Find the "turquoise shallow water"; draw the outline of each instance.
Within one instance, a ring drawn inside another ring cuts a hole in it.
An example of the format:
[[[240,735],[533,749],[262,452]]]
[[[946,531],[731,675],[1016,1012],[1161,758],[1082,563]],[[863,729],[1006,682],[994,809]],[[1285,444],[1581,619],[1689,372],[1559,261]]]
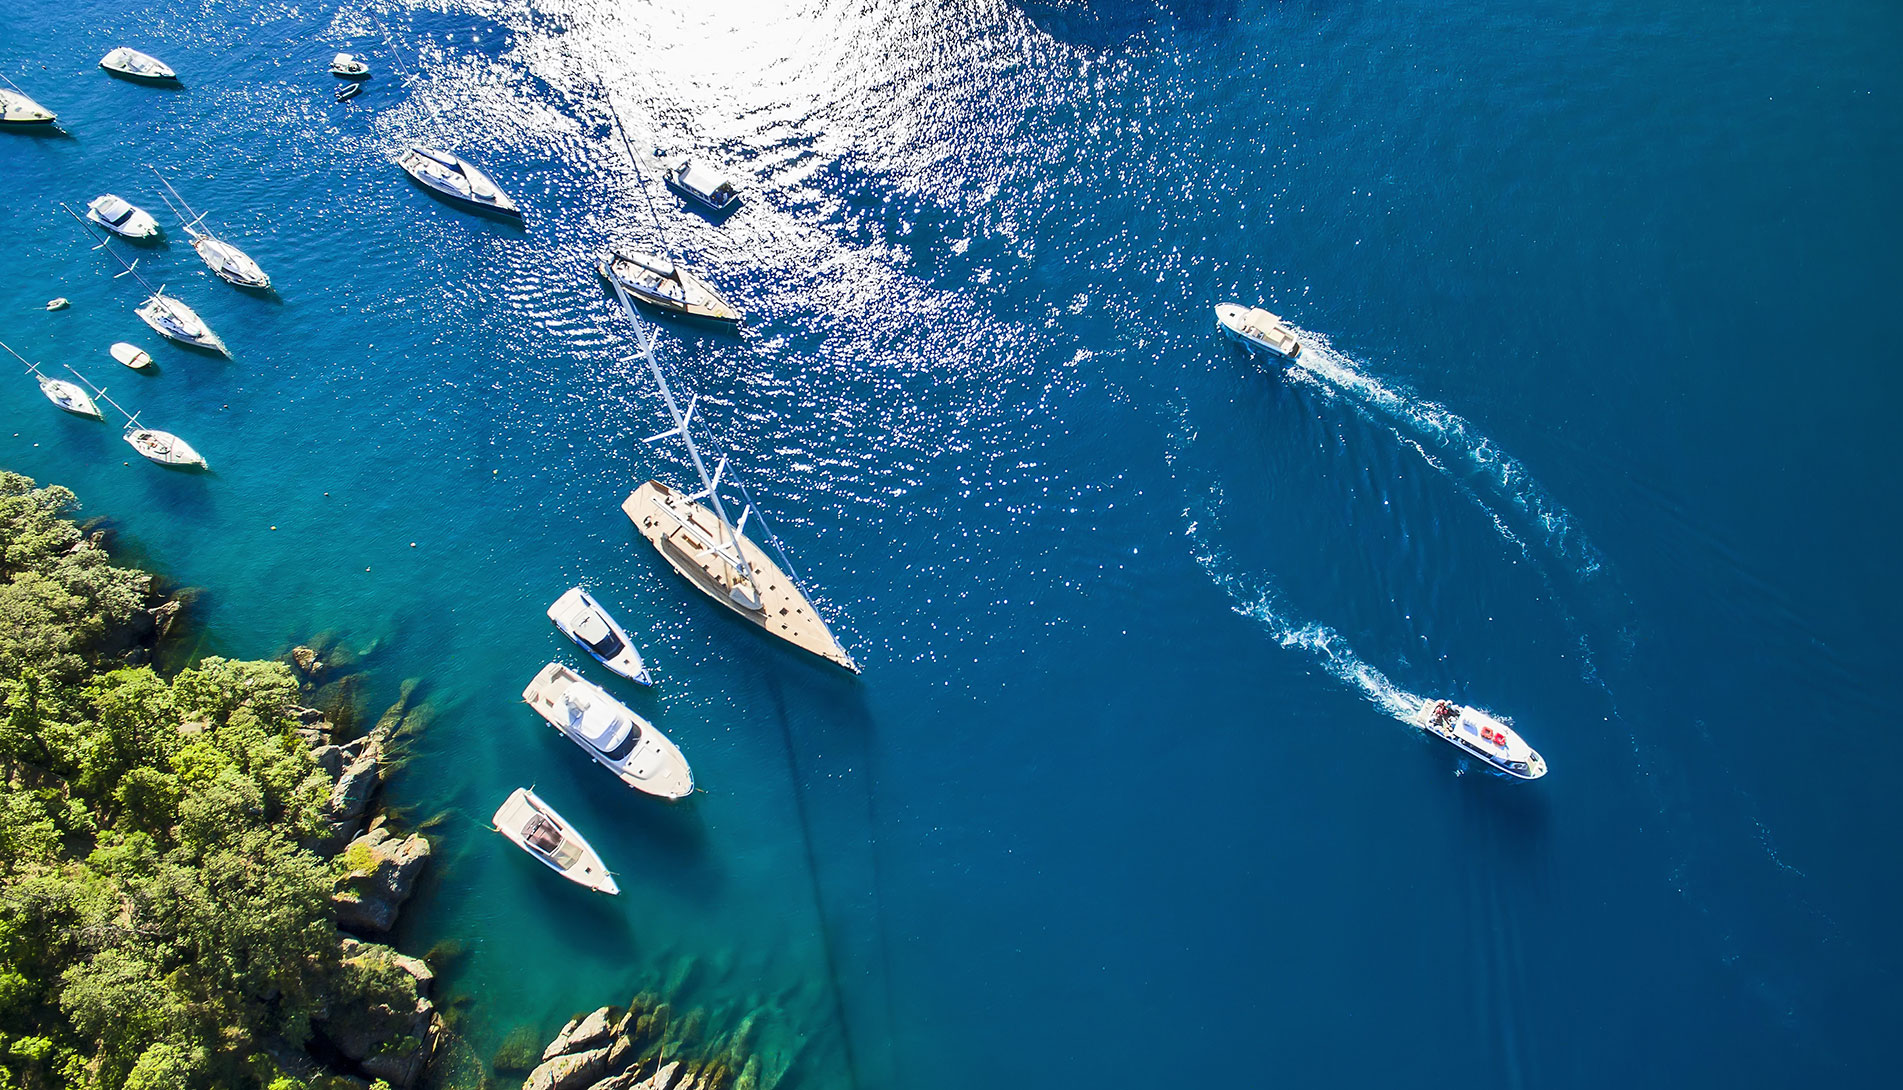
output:
[[[476,1044],[653,986],[752,1032],[786,1085],[1228,1083],[1580,1086],[1874,1082],[1897,1007],[1895,737],[1879,711],[1897,649],[1895,347],[1884,320],[1898,275],[1902,19],[1886,5],[954,4],[439,3],[377,9],[419,82],[403,88],[370,21],[324,4],[29,2],[0,34],[0,69],[61,115],[64,137],[2,133],[0,339],[47,364],[70,363],[209,457],[202,477],[135,465],[111,428],[57,414],[25,379],[0,385],[0,464],[70,486],[180,582],[203,586],[207,648],[267,656],[322,632],[367,653],[383,698],[412,676],[435,714],[392,794],[439,835],[439,866],[398,938],[409,948],[464,944],[444,975]],[[669,237],[753,316],[741,338],[669,327],[662,340],[677,381],[698,394],[865,674],[855,679],[766,642],[681,588],[617,510],[632,483],[682,467],[637,441],[664,425],[589,263],[602,242],[652,239],[637,187],[595,101],[605,81],[642,149],[703,149],[742,175],[747,204],[716,227],[652,186]],[[661,682],[627,697],[683,746],[706,793],[674,809],[629,796],[517,704],[521,684],[564,648],[542,610],[582,579],[636,632]],[[212,280],[180,238],[133,253],[231,342],[230,362],[163,347],[130,314],[139,297],[56,208],[109,189],[160,212],[151,161],[275,276],[277,298],[251,298]],[[580,825],[624,879],[613,903],[568,890],[483,827],[506,790],[529,782]],[[1539,785],[1490,780],[1394,719],[1412,697],[1448,694],[1510,714],[1554,768]],[[428,138],[476,159],[527,208],[520,228],[460,213],[419,192],[383,156],[396,140]],[[1212,333],[1211,303],[1264,300],[1311,338],[1308,371],[1246,358]],[[185,74],[177,92],[113,82],[92,65],[121,40],[151,50]],[[379,75],[342,106],[321,63],[340,48],[367,53]],[[117,369],[103,348],[125,338],[154,351],[158,375]]]

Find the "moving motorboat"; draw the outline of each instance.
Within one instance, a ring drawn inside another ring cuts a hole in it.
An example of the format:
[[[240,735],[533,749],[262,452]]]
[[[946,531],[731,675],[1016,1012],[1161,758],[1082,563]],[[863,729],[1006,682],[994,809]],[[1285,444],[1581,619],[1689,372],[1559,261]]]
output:
[[[611,251],[598,258],[597,273],[603,278],[624,288],[635,301],[676,316],[734,325],[742,320],[742,314],[693,271],[667,257],[633,251],[623,252]]]
[[[153,462],[173,468],[206,468],[206,462],[189,444],[172,433],[137,426],[135,417],[127,425],[122,437],[140,454]]]
[[[1215,307],[1218,328],[1233,339],[1250,346],[1263,348],[1290,360],[1299,358],[1303,347],[1286,323],[1278,316],[1260,307],[1246,307],[1233,303],[1224,303]]]
[[[1487,713],[1446,700],[1425,701],[1412,721],[1425,731],[1439,737],[1501,772],[1523,780],[1535,780],[1547,773],[1547,763],[1505,722]]]
[[[57,297],[47,302],[45,309],[50,312],[60,311],[69,308],[71,304],[70,300],[65,297]]]
[[[586,888],[611,895],[619,894],[618,886],[597,853],[573,827],[529,788],[517,788],[505,801],[492,818],[496,830],[533,857],[564,877]]]
[[[238,287],[267,291],[271,286],[270,278],[255,261],[235,245],[217,236],[203,224],[207,214],[197,214],[156,167],[151,167],[169,194],[163,198],[180,219],[193,247],[207,266],[220,278]]]
[[[25,93],[10,88],[0,88],[0,124],[11,126],[27,126],[50,125],[56,120],[56,115],[42,106]]]
[[[697,164],[691,159],[683,159],[680,163],[664,172],[663,179],[668,186],[684,196],[712,211],[719,212],[727,211],[739,201],[739,195],[729,180],[704,165]]]
[[[109,353],[116,361],[134,370],[143,370],[153,363],[152,357],[144,350],[128,342],[117,342],[110,347]]]
[[[192,308],[177,298],[166,295],[161,286],[134,313],[151,328],[162,336],[177,343],[229,356],[226,345],[197,314]]]
[[[163,62],[152,56],[122,45],[110,51],[99,61],[99,66],[116,75],[149,82],[177,81],[177,73]]]
[[[520,218],[522,214],[516,203],[483,172],[468,161],[452,153],[417,145],[408,145],[395,156],[395,162],[420,184],[443,197],[478,208]]]
[[[541,670],[523,692],[523,698],[537,713],[628,786],[664,798],[681,798],[693,793],[692,772],[678,748],[653,725],[560,662],[551,662]]]
[[[366,62],[353,54],[340,52],[336,54],[329,68],[330,73],[340,78],[351,79],[363,79],[370,76],[370,68]]]
[[[86,219],[122,237],[137,240],[147,240],[159,235],[159,226],[151,215],[114,194],[108,193],[95,198],[87,206]]]
[[[640,655],[620,625],[582,588],[578,586],[569,589],[548,608],[547,615],[559,630],[604,666],[623,677],[644,685],[652,685],[652,679]]]

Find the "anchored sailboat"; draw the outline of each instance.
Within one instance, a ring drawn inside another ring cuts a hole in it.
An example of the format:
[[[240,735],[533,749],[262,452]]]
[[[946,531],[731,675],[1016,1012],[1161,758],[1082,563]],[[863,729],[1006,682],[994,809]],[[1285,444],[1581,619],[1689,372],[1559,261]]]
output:
[[[729,462],[723,454],[710,475],[691,429],[695,399],[683,411],[660,367],[654,350],[658,330],[640,319],[627,292],[615,283],[616,296],[637,334],[641,353],[675,426],[645,441],[680,439],[701,482],[701,490],[688,496],[654,479],[635,488],[621,508],[667,562],[693,586],[767,632],[857,674],[859,666],[832,633],[794,577],[782,547],[737,481],[745,503],[738,521],[731,519],[718,491]],[[786,564],[784,569],[742,531],[750,518],[758,523],[766,541]]]
[[[28,373],[35,377],[42,392],[55,406],[73,414],[103,420],[103,415],[92,398],[84,389],[75,383],[45,375],[35,363],[28,361],[4,342],[0,342],[0,347],[26,367]],[[85,381],[74,369],[75,376]]]
[[[105,393],[103,388],[94,386],[74,369],[74,374],[92,388],[95,395],[127,418],[121,437],[142,456],[163,466],[184,469],[206,469],[207,464],[204,458],[184,440],[169,432],[140,426],[137,413],[128,413]]]
[[[180,300],[165,294],[163,285],[155,289],[136,272],[136,262],[128,263],[111,249],[107,240],[101,239],[95,249],[106,250],[123,268],[123,272],[114,274],[114,278],[131,275],[152,294],[134,312],[151,328],[162,336],[181,344],[229,356],[228,348],[193,309]],[[61,204],[89,237],[97,237],[83,219],[68,206]]]
[[[238,287],[265,290],[271,287],[270,278],[254,260],[236,246],[216,236],[201,224],[209,213],[199,214],[195,212],[157,168],[148,164],[169,195],[162,197],[180,221],[194,248],[206,265],[220,278]]]
[[[415,181],[433,193],[460,206],[494,213],[515,220],[520,220],[524,214],[516,202],[476,165],[454,153],[420,144],[404,144],[391,159]],[[411,75],[385,28],[377,21],[402,83],[408,88],[412,83]],[[440,127],[440,119],[426,101],[425,106]]]

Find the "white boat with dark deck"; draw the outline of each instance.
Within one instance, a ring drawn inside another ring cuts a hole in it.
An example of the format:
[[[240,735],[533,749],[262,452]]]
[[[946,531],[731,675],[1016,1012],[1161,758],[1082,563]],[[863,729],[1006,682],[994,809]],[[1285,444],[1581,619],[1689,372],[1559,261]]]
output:
[[[522,215],[519,206],[482,171],[471,163],[453,153],[418,145],[408,145],[397,154],[394,161],[417,182],[438,195],[468,206],[518,218]]]
[[[1260,307],[1247,307],[1234,303],[1224,303],[1214,307],[1218,328],[1233,339],[1250,346],[1259,347],[1291,360],[1299,359],[1303,347],[1286,323],[1278,316]]]
[[[663,179],[667,186],[710,211],[725,212],[739,202],[739,195],[730,181],[722,175],[703,165],[697,164],[691,159],[683,159],[680,163],[664,172]]]
[[[578,586],[569,589],[549,607],[546,613],[559,630],[605,667],[623,677],[643,685],[652,685],[652,679],[640,654],[619,624],[582,588]]]
[[[349,79],[366,79],[371,73],[367,63],[353,54],[340,52],[336,54],[329,68],[330,73],[340,78]]]
[[[159,226],[151,215],[114,194],[108,193],[93,199],[87,206],[86,219],[127,239],[142,240],[151,239],[159,233]]]
[[[1487,713],[1445,700],[1425,701],[1412,721],[1421,729],[1448,742],[1505,774],[1524,780],[1533,780],[1545,776],[1547,763],[1505,722]]]
[[[168,82],[177,80],[177,74],[171,67],[154,57],[122,45],[110,51],[99,61],[99,66],[114,74],[133,79],[150,82]]]
[[[619,887],[598,854],[580,834],[551,807],[528,788],[517,788],[505,801],[492,818],[495,829],[531,856],[569,880],[589,889],[610,895],[619,894]]]
[[[203,224],[208,213],[196,213],[156,167],[150,167],[170,195],[163,198],[181,222],[195,250],[207,266],[220,278],[237,287],[267,291],[271,286],[270,278],[252,258],[235,245],[217,236]]]
[[[653,725],[565,665],[551,661],[523,691],[523,699],[548,722],[629,787],[670,800],[688,796],[694,789],[691,771],[680,750]]]

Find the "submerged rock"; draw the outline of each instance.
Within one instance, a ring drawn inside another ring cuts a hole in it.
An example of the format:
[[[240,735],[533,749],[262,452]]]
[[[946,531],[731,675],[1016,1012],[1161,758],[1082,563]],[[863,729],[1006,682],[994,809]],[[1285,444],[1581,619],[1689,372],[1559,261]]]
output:
[[[588,1051],[562,1054],[544,1062],[534,1070],[524,1084],[524,1090],[589,1090],[606,1072],[607,1048],[598,1048]]]
[[[354,870],[340,882],[332,897],[339,926],[380,933],[391,929],[404,902],[408,899],[431,851],[429,841],[417,833],[398,840],[378,821],[366,833],[351,842],[344,855]],[[418,961],[424,973],[429,970]]]
[[[542,1059],[546,1061],[563,1054],[588,1050],[598,1047],[609,1038],[614,1021],[615,1008],[603,1007],[587,1015],[571,1020],[543,1052]]]
[[[315,680],[325,670],[325,664],[318,658],[318,652],[308,646],[297,646],[291,652],[292,662],[298,671],[308,678]]]

